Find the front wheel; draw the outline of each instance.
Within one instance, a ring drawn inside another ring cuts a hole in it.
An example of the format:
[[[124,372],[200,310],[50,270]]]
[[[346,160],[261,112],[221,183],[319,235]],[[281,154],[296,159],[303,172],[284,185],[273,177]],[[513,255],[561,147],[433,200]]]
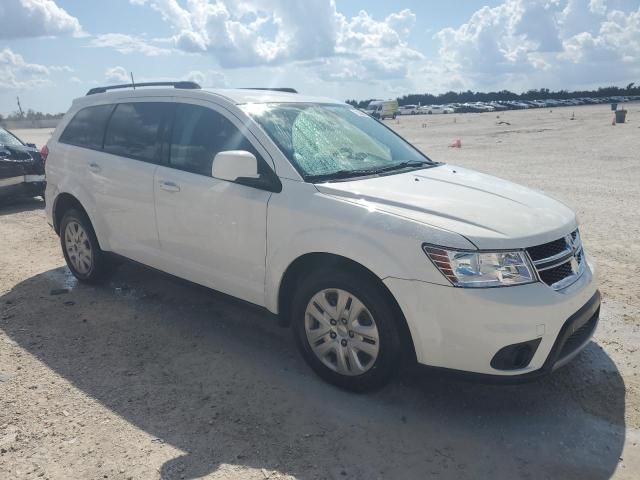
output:
[[[354,391],[367,391],[384,385],[395,372],[401,357],[401,344],[393,311],[381,286],[371,279],[337,269],[329,269],[309,275],[300,285],[294,297],[291,311],[294,334],[301,353],[307,362],[318,375],[327,381],[342,388]]]

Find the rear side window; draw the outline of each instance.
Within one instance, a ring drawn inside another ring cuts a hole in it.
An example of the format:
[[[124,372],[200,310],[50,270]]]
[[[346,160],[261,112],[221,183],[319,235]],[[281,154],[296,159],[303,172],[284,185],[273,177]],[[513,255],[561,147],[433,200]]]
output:
[[[242,132],[222,115],[208,108],[186,104],[177,104],[175,113],[169,162],[171,167],[207,176],[211,176],[212,163],[216,154],[222,151],[233,150],[244,150],[253,153],[258,159],[259,170],[263,170],[264,166],[259,154]]]
[[[128,103],[118,104],[109,122],[105,136],[104,149],[108,153],[154,163],[160,163],[161,145],[161,137],[168,117],[167,113],[171,106],[166,103],[160,103],[143,102],[139,103]]]
[[[101,149],[103,141],[105,125],[113,109],[113,105],[101,105],[84,108],[76,113],[76,114],[66,127],[59,140],[59,142],[94,149]]]

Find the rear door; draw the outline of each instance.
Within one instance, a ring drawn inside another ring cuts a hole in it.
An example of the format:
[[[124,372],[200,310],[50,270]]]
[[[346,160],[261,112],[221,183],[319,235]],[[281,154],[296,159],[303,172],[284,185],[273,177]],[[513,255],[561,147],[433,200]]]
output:
[[[98,208],[106,226],[105,233],[112,251],[137,261],[153,266],[158,266],[159,244],[155,218],[154,191],[154,174],[162,160],[162,140],[166,132],[172,104],[162,99],[151,99],[147,98],[143,101],[134,101],[117,104],[108,122],[105,133],[103,153],[99,156],[92,156],[88,165]]]
[[[181,103],[176,105],[167,166],[158,167],[155,180],[156,215],[163,258],[167,263],[162,269],[187,279],[260,305],[264,305],[264,290],[267,206],[271,192],[211,177],[212,162],[218,152],[228,150],[247,150],[257,156],[261,173],[271,168],[265,160],[267,154],[241,125],[239,120],[213,104],[202,105]]]

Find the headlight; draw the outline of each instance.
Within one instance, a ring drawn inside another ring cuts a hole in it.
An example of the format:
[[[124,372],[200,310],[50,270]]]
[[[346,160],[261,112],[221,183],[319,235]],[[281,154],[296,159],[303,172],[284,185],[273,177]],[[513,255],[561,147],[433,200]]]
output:
[[[455,287],[480,288],[517,285],[536,282],[536,277],[529,259],[524,251],[502,251],[490,252],[458,251],[446,249],[425,244],[422,249],[440,271]]]

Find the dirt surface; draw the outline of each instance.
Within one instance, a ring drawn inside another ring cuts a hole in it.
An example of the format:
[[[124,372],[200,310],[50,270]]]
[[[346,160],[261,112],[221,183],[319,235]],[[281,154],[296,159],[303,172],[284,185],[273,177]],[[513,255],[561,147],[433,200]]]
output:
[[[320,381],[309,371],[295,349],[289,331],[279,328],[258,310],[211,291],[134,265],[123,264],[110,282],[97,288],[78,284],[65,268],[57,238],[45,221],[42,201],[32,200],[0,208],[0,479],[26,478],[79,479],[217,478],[222,479],[363,479],[486,478],[637,479],[640,468],[639,346],[640,332],[640,104],[629,105],[629,124],[611,126],[611,113],[603,106],[481,114],[406,117],[387,123],[436,159],[477,169],[541,189],[578,210],[587,254],[598,264],[604,298],[601,320],[594,342],[571,364],[536,383],[509,386],[475,383],[427,372],[407,372],[391,385],[375,394],[357,395],[342,392]],[[43,144],[49,131],[17,131],[24,140]],[[462,148],[447,147],[460,138]]]

